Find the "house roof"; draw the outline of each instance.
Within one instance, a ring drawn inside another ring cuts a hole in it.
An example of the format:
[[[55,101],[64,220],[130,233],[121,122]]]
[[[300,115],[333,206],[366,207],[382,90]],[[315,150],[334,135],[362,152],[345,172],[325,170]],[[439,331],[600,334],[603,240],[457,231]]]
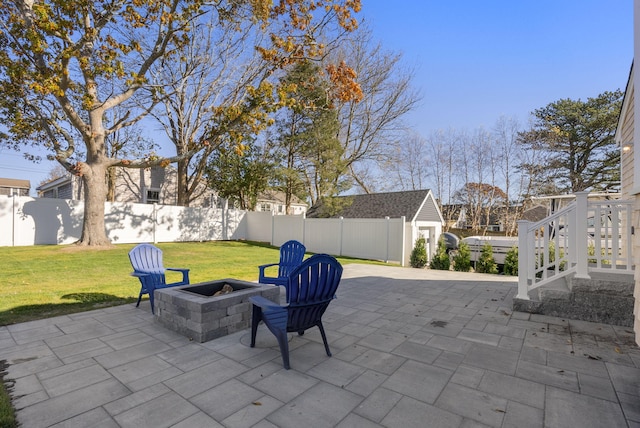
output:
[[[51,188],[54,188],[60,185],[71,181],[73,177],[69,174],[66,174],[62,176],[57,178],[54,178],[47,182],[43,183],[35,189],[38,191],[41,192],[47,190]]]
[[[274,203],[285,204],[286,198],[285,192],[269,189],[260,193],[257,197],[257,202],[269,202]],[[296,205],[307,206],[307,204],[295,195],[292,195],[291,200],[291,204]]]
[[[15,179],[7,178],[0,178],[0,187],[7,187],[23,189],[30,189],[30,181],[28,180]]]
[[[535,205],[522,213],[521,220],[526,220],[532,222],[537,222],[545,218],[549,215],[549,211],[548,207],[541,205]]]
[[[357,218],[382,218],[386,217],[397,218],[404,216],[407,221],[413,221],[418,216],[431,192],[426,190],[421,190],[379,193],[365,194],[349,196],[334,197],[330,209],[321,202],[313,206],[308,212],[306,217],[334,217]],[[443,221],[436,205],[437,217],[432,220]],[[432,203],[435,207],[435,199]]]

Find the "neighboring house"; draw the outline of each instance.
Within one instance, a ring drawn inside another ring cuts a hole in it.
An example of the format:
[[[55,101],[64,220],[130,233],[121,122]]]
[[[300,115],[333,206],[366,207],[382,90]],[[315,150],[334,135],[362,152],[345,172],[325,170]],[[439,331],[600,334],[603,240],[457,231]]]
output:
[[[29,196],[30,188],[30,181],[28,180],[13,179],[7,178],[0,178],[0,195],[15,196]]]
[[[258,195],[255,211],[266,212],[271,212],[275,215],[283,215],[287,214],[286,209],[286,202],[285,193],[277,190],[266,190]],[[290,215],[302,215],[306,213],[308,208],[308,204],[301,200],[296,196],[292,194],[292,200],[290,204]]]
[[[125,168],[117,167],[116,171],[115,202],[146,203],[150,204],[155,203],[163,205],[177,205],[177,170],[172,167],[154,167],[141,169],[135,168]],[[79,200],[83,200],[83,189],[81,177],[69,175],[52,180],[36,188],[39,197]],[[208,189],[203,182],[202,186],[203,194],[189,204],[194,207],[209,207],[218,205],[214,190]]]
[[[520,219],[532,222],[537,222],[545,218],[549,213],[549,208],[541,204],[537,204],[525,210],[522,214]]]
[[[640,105],[640,92],[635,92],[635,80],[640,79],[636,75],[640,74],[640,67],[632,66],[626,89],[615,138],[620,147],[621,153],[621,190],[623,199],[630,199],[634,201],[632,224],[636,226],[636,231],[632,238],[632,251],[635,267],[640,266],[640,235],[637,231],[640,217],[640,155],[635,157],[635,152],[640,153],[640,126],[635,126],[635,122],[640,124],[640,108],[635,110],[635,104]],[[634,325],[634,330],[636,334],[636,341],[640,346],[640,276],[636,269],[635,274],[635,285],[634,296],[635,300],[634,313],[635,320]],[[634,32],[634,59],[640,58],[640,25],[636,22]],[[636,17],[640,16],[640,2],[634,2],[634,12]]]
[[[461,204],[446,204],[442,206],[442,212],[447,228],[448,229],[452,228],[457,229],[467,229],[466,214],[466,208]]]
[[[406,249],[410,253],[416,239],[421,235],[426,238],[428,257],[435,253],[438,240],[442,231],[444,220],[431,190],[417,190],[410,191],[365,194],[332,198],[331,207],[319,203],[310,208],[307,214],[308,218],[342,217],[347,218],[396,218],[405,217],[406,229],[410,235],[406,241],[411,247]]]

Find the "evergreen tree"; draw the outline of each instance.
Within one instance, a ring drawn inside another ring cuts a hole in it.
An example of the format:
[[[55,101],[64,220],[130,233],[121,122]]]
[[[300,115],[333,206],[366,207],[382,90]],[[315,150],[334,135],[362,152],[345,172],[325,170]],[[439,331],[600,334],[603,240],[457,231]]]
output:
[[[446,243],[444,237],[445,236],[441,236],[438,242],[436,253],[433,257],[430,263],[430,268],[437,270],[450,270],[450,260],[449,256],[446,251]]]
[[[614,139],[624,93],[617,91],[603,93],[594,98],[589,98],[585,101],[579,100],[561,99],[533,112],[534,121],[530,130],[519,134],[518,142],[527,150],[538,151],[547,154],[543,169],[539,162],[521,164],[521,169],[529,174],[537,186],[554,188],[558,191],[570,193],[587,190],[604,190],[612,183],[620,181],[620,151]]]
[[[469,272],[471,269],[471,254],[469,246],[466,242],[460,242],[457,253],[453,256],[453,267],[455,271],[462,272]]]
[[[306,61],[297,64],[288,71],[281,81],[289,91],[288,98],[292,101],[289,107],[281,112],[276,129],[274,145],[278,147],[281,164],[281,178],[280,188],[285,194],[287,208],[293,196],[309,196],[312,205],[319,199],[335,195],[351,186],[344,178],[344,164],[342,158],[344,150],[338,139],[340,125],[337,114],[330,96],[330,83],[320,67],[311,61]]]
[[[228,199],[238,202],[240,209],[255,210],[258,195],[269,187],[269,181],[275,173],[275,163],[271,154],[263,147],[259,147],[254,140],[250,140],[242,146],[242,152],[235,143],[229,143],[222,145],[211,156],[206,170],[210,187],[216,190],[219,196]]]
[[[518,276],[518,247],[514,245],[507,253],[505,257],[504,272],[505,275]]]
[[[482,247],[480,257],[476,264],[476,272],[481,273],[497,274],[498,270],[497,265],[494,260],[492,247],[489,243],[485,243]]]
[[[420,236],[416,241],[410,257],[410,265],[415,268],[422,268],[426,266],[427,262],[427,254],[425,245],[426,241],[424,236]]]

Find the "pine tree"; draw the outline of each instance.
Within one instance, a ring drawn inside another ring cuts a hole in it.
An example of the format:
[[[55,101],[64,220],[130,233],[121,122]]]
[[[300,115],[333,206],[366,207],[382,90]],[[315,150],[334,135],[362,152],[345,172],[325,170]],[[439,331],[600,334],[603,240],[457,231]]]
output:
[[[505,257],[504,271],[505,275],[518,276],[518,247],[514,245],[507,253]]]
[[[446,251],[446,243],[444,237],[445,236],[441,236],[438,242],[436,253],[433,257],[430,263],[430,268],[437,270],[450,270],[450,261],[449,256]]]
[[[497,274],[498,270],[497,265],[494,260],[492,247],[489,243],[485,243],[482,248],[480,257],[476,264],[476,272],[481,273]]]
[[[457,252],[453,258],[453,267],[455,271],[462,272],[469,272],[471,269],[471,255],[469,245],[465,242],[460,242],[459,247]]]
[[[410,258],[410,265],[415,268],[422,268],[426,266],[427,262],[427,254],[425,244],[426,240],[425,240],[424,236],[420,236],[420,237],[416,239],[415,245],[412,251]]]

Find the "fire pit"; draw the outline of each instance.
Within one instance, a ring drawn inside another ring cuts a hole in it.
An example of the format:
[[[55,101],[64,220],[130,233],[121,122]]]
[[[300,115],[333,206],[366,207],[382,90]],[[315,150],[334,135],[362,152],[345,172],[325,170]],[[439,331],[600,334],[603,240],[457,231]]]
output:
[[[245,329],[250,326],[252,306],[248,299],[252,296],[260,295],[276,302],[280,301],[280,287],[254,283],[232,279],[224,279],[213,281],[155,290],[155,319],[166,327],[199,342],[204,342]]]

